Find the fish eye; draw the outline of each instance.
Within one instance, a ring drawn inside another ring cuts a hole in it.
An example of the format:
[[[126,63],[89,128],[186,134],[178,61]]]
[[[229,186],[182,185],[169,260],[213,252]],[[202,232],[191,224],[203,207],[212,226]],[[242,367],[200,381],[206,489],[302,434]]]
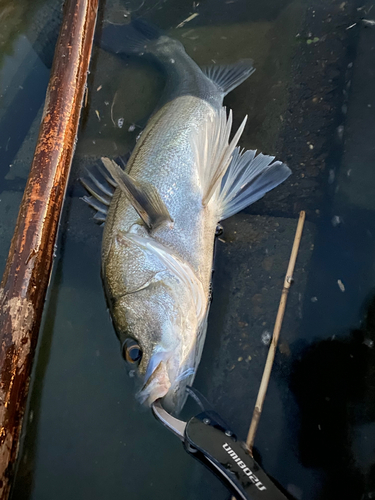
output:
[[[126,339],[123,345],[123,356],[126,361],[132,364],[139,363],[142,357],[143,353],[139,345],[135,340],[131,339]]]

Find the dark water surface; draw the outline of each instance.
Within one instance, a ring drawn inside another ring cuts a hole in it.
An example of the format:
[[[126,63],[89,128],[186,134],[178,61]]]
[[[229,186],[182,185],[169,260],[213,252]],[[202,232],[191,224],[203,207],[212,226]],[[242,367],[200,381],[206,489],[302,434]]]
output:
[[[327,0],[210,0],[199,2],[175,0],[109,0],[101,5],[97,36],[110,23],[122,24],[132,17],[142,16],[182,41],[190,55],[200,64],[224,63],[252,57],[258,71],[225,99],[233,111],[236,125],[247,113],[250,118],[240,145],[274,155],[288,163],[294,175],[262,200],[224,223],[224,233],[217,243],[212,303],[207,341],[195,384],[211,401],[242,439],[246,437],[268,348],[264,341],[273,326],[300,209],[307,210],[307,220],[276,359],[255,446],[256,454],[264,469],[298,500],[375,499],[375,29],[363,20],[375,20],[375,2]],[[155,69],[136,59],[123,59],[94,47],[87,104],[83,111],[78,143],[62,219],[57,255],[40,335],[12,500],[146,499],[225,500],[230,496],[216,478],[185,454],[179,441],[135,403],[133,381],[128,377],[106,308],[99,275],[101,228],[92,221],[92,211],[79,199],[85,193],[77,180],[85,167],[104,155],[114,157],[128,154],[158,100],[164,81]],[[19,205],[34,150],[61,12],[61,0],[9,1],[0,1],[1,34],[0,39],[0,260],[4,266]],[[198,15],[180,26],[193,13]]]

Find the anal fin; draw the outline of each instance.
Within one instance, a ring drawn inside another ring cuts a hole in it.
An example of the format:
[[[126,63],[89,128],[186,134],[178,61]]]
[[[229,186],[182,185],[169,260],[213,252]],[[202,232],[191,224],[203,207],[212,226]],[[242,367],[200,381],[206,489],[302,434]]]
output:
[[[138,213],[149,230],[154,230],[164,223],[172,223],[173,221],[164,203],[155,187],[150,183],[135,181],[130,175],[123,171],[119,165],[112,160],[103,157],[102,161],[105,167],[117,184],[119,188],[123,191]]]

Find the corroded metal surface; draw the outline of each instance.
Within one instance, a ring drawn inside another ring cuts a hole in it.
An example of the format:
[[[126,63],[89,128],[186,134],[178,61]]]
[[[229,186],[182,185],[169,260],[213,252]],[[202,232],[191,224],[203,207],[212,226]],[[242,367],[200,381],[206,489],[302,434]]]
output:
[[[0,481],[0,499],[6,499],[9,493],[12,471],[17,454],[19,437],[29,384],[29,379],[45,296],[49,280],[58,225],[76,139],[79,118],[86,81],[99,0],[67,0],[65,8],[63,22],[58,40],[35,154],[27,184],[21,204],[4,274],[0,287]]]

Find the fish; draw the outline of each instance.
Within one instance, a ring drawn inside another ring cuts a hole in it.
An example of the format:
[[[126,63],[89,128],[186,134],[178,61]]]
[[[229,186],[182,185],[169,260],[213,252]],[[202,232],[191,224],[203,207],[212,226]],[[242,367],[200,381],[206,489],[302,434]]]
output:
[[[112,26],[109,34],[104,30],[101,43],[104,48],[120,55],[136,55],[153,61],[163,70],[166,80],[165,88],[157,107],[140,136],[125,166],[109,158],[102,158],[101,180],[98,173],[89,172],[89,179],[83,182],[90,195],[83,199],[97,211],[96,219],[104,223],[101,259],[101,272],[107,303],[129,372],[138,380],[137,400],[148,407],[159,399],[167,411],[176,415],[181,411],[187,396],[186,387],[192,385],[200,361],[206,335],[211,293],[211,281],[215,236],[218,224],[255,202],[286,179],[291,173],[289,168],[275,157],[239,148],[238,143],[246,123],[246,116],[236,132],[232,133],[233,115],[223,105],[223,98],[254,73],[253,61],[249,59],[226,65],[217,64],[200,68],[186,52],[182,44],[143,20],[136,20],[125,26]]]

